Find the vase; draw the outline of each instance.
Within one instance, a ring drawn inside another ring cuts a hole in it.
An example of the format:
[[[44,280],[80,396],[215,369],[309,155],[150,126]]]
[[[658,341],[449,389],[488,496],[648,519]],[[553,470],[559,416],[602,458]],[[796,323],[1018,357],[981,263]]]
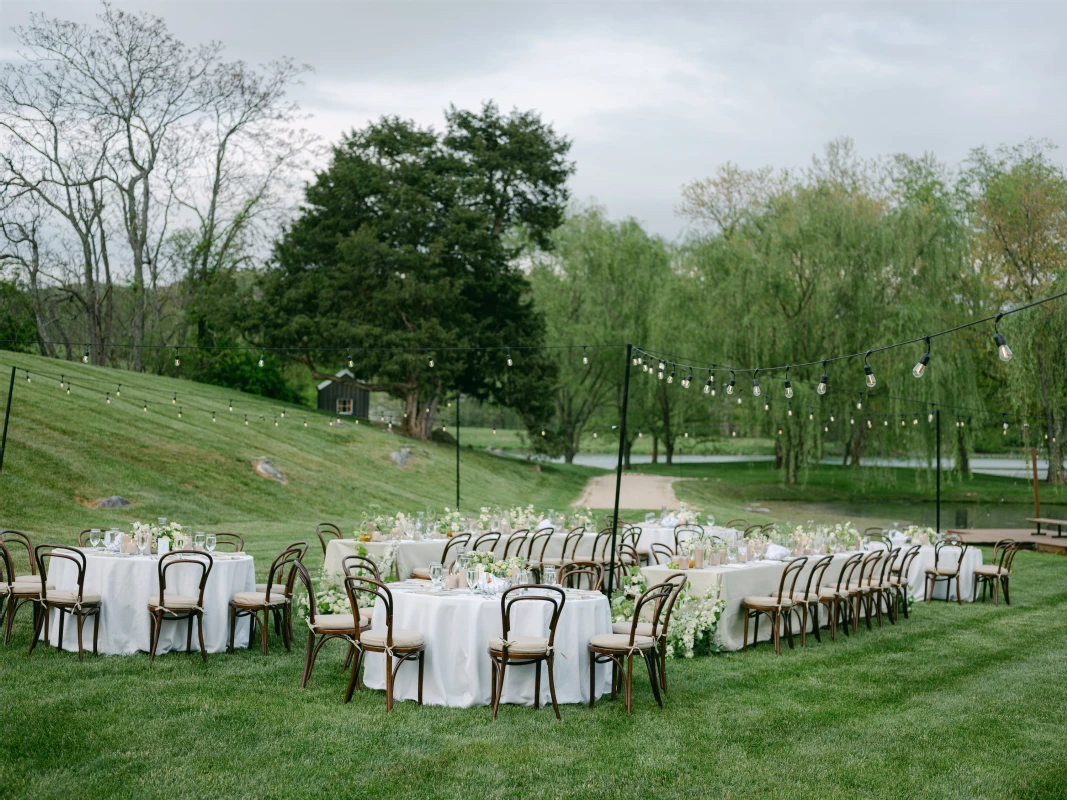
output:
[[[693,569],[703,569],[704,565],[704,550],[699,548],[693,552]]]
[[[929,534],[923,533],[920,537],[920,544],[927,547],[930,543]]]

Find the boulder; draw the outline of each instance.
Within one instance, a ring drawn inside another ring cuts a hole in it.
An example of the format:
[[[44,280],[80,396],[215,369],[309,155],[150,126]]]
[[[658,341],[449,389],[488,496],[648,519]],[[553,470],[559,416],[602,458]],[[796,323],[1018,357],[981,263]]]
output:
[[[97,507],[106,509],[123,508],[132,504],[122,496],[114,495],[99,501]]]
[[[281,483],[286,486],[288,482],[284,475],[265,458],[261,458],[256,461],[254,466],[257,474],[267,478]]]
[[[404,448],[399,451],[395,451],[391,453],[391,457],[398,467],[404,467],[410,458],[411,452],[411,448]]]

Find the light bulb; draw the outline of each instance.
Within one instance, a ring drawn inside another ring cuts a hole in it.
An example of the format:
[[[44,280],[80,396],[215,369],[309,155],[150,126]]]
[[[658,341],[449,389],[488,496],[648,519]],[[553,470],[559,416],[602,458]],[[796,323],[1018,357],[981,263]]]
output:
[[[148,409],[147,408],[147,403],[145,402],[144,404],[143,411],[147,413]]]
[[[850,415],[850,425],[854,425],[855,423],[855,421],[854,416]]]
[[[110,405],[111,402],[109,392],[106,396],[106,404]]]
[[[917,425],[918,423],[918,419],[917,414],[915,414],[913,420],[913,425]]]
[[[178,413],[178,418],[181,419],[182,417],[182,410],[180,407]]]
[[[712,382],[712,378],[709,373],[708,378],[703,389],[704,394],[708,394],[711,392]]]
[[[665,364],[663,361],[660,361],[658,371],[658,379],[662,380],[664,378]]]
[[[1004,335],[998,331],[994,334],[994,339],[998,349],[999,358],[1005,363],[1010,361],[1013,355],[1011,349],[1007,344]]]
[[[874,388],[876,385],[876,379],[873,373],[873,368],[868,364],[864,364],[865,377],[866,385],[870,388]]]
[[[732,377],[727,386],[727,394],[732,395],[734,392],[735,385],[735,381]]]
[[[583,347],[583,353],[582,360],[583,364],[587,365],[589,362],[587,352],[585,347]]]
[[[26,377],[25,375],[26,381],[27,383],[31,383],[31,377],[27,370],[26,372]]]
[[[429,367],[432,368],[434,367],[434,360],[432,356],[432,354],[429,358],[428,363]]]
[[[753,378],[753,383],[752,394],[757,397],[761,396],[761,389],[757,378]]]
[[[633,366],[637,366],[639,362],[639,360],[635,355],[632,359],[632,364]]]
[[[232,412],[233,412],[233,410],[232,399],[229,403],[229,411]]]
[[[247,415],[244,415],[244,423],[247,427],[249,425],[249,421],[248,420]]]
[[[513,360],[509,350],[507,350],[506,359],[507,366],[509,367],[513,366]]]
[[[811,411],[809,411],[809,421],[813,421],[813,412]]]
[[[684,436],[685,438],[689,438],[689,433],[686,429]]]
[[[905,425],[905,420],[902,416],[900,423],[901,421],[901,426],[904,427]]]
[[[176,404],[176,395],[175,393],[172,399],[172,404]]]
[[[765,402],[765,411],[769,411],[770,407],[768,402]]]
[[[260,368],[264,367],[265,360],[263,351],[261,354],[258,361],[258,365]]]
[[[732,431],[732,436],[735,437],[737,436],[737,434],[736,430],[734,431]]]
[[[785,390],[785,396],[790,400],[793,396],[793,391],[790,379],[786,378],[784,382]]]
[[[69,395],[71,394],[71,391],[69,383],[66,387],[66,394]]]
[[[824,425],[824,432],[828,432],[829,430],[829,429],[828,425]]]
[[[790,417],[794,416],[793,415],[793,411],[792,413],[791,405],[787,410],[787,415]]]
[[[174,363],[175,367],[180,367],[181,363],[179,351],[176,348],[174,355]]]
[[[862,400],[858,400],[856,404],[857,411],[858,410],[862,410]]]
[[[778,435],[781,436],[783,432],[781,428],[779,428],[778,431]]]
[[[447,432],[447,426],[443,424],[442,427],[442,432]]]
[[[918,379],[923,377],[925,373],[926,367],[930,358],[930,353],[924,353],[921,357],[919,361],[915,366],[912,371],[913,376]]]
[[[832,413],[831,413],[829,418],[831,423],[835,421],[835,415]]]
[[[674,380],[675,372],[673,368],[667,378],[667,382],[668,384],[672,384]],[[661,376],[659,377],[662,377],[662,373]]]
[[[598,438],[598,435],[596,431],[593,431],[593,439]],[[495,429],[494,432],[495,434]]]
[[[215,412],[212,412],[212,422],[215,423],[216,423],[216,416]],[[305,425],[306,427],[306,422]]]
[[[116,394],[116,398],[121,396],[121,384],[119,384],[117,388]]]
[[[817,387],[818,394],[823,395],[826,393],[828,381],[828,373],[824,372]]]
[[[87,344],[85,350],[85,351],[82,359],[83,363],[88,364],[89,362],[89,348]]]
[[[872,427],[872,421],[869,417],[866,422],[868,428],[871,429]]]
[[[275,427],[279,427],[279,425],[278,418],[274,418],[274,423]]]
[[[883,420],[884,426],[887,427],[888,425],[888,420],[887,418]]]
[[[638,432],[638,436],[639,438],[643,438],[643,434],[639,428]]]
[[[285,417],[286,411],[285,407],[283,407],[283,408],[280,415],[283,419]]]
[[[546,434],[545,430],[543,428],[541,431],[541,435],[543,438]]]
[[[347,357],[347,361],[349,369],[354,367],[354,361],[352,355],[349,353]]]
[[[928,418],[927,416],[928,423],[932,423],[934,420],[934,414],[932,411],[928,413]]]

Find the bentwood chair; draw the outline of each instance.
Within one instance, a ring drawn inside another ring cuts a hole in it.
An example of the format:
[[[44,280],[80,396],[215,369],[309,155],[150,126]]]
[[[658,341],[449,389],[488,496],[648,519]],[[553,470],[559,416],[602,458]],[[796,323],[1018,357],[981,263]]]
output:
[[[471,536],[469,533],[455,535],[449,539],[443,550],[441,561],[446,575],[450,566],[455,560],[459,553],[463,551],[470,540]],[[412,570],[411,578],[421,580],[430,580],[430,571],[428,566],[426,567],[417,567]]]
[[[656,641],[656,654],[659,664],[659,678],[661,691],[666,694],[667,690],[666,667],[666,649],[670,619],[671,614],[685,587],[687,579],[684,573],[678,571],[668,576],[663,583],[672,583],[676,588],[667,598],[662,612],[661,621],[658,631],[654,631],[651,622],[639,621],[636,630],[637,635],[654,637]],[[612,632],[616,634],[626,634],[630,632],[632,620],[613,623]]]
[[[327,546],[330,540],[337,539],[342,539],[343,535],[339,527],[335,524],[327,522],[323,522],[316,525],[316,534],[321,544],[324,556],[326,555]]]
[[[876,610],[876,616],[879,627],[883,627],[883,609],[891,624],[895,624],[897,615],[896,596],[895,587],[892,580],[892,570],[900,557],[900,547],[887,547],[869,583],[871,588],[870,597]]]
[[[812,617],[812,629],[817,641],[821,643],[819,608],[821,603],[820,593],[822,580],[827,569],[833,560],[833,555],[823,555],[814,562],[808,574],[804,590],[793,594],[793,600],[801,609],[803,614],[802,629],[806,631],[809,612]]]
[[[206,663],[206,650],[203,634],[204,594],[207,581],[213,566],[213,559],[210,553],[195,551],[175,551],[159,556],[158,567],[159,593],[149,597],[148,608],[150,619],[150,664],[154,662],[160,634],[164,621],[174,621],[187,620],[187,633],[186,654],[190,653],[194,619],[197,623],[199,643],[202,660]],[[199,570],[199,586],[197,595],[167,594],[166,589],[167,571],[177,566],[185,570]]]
[[[903,610],[905,619],[909,617],[910,596],[910,571],[912,563],[919,556],[922,546],[917,544],[908,548],[895,566],[890,568],[890,581],[894,589],[898,618],[899,611]]]
[[[857,580],[849,583],[848,590],[853,606],[853,632],[858,632],[859,618],[861,608],[864,612],[867,628],[871,630],[872,595],[876,593],[873,585],[874,575],[885,551],[879,549],[867,551],[862,557],[859,568],[859,574]]]
[[[580,589],[583,577],[585,578],[591,591],[598,591],[602,588],[605,572],[605,566],[598,561],[590,560],[574,560],[562,565],[558,577],[559,585],[568,588]]]
[[[634,546],[630,544],[622,544],[617,548],[615,560],[615,570],[614,585],[617,586],[621,583],[622,578],[628,573],[631,568],[639,568],[641,561],[640,556]]]
[[[976,566],[974,572],[974,582],[972,594],[972,602],[977,599],[978,584],[982,583],[982,600],[985,600],[987,585],[990,590],[994,605],[998,605],[999,591],[1002,587],[1006,603],[1010,605],[1008,582],[1014,557],[1021,548],[1019,543],[1010,539],[1002,539],[995,544],[991,564]]]
[[[818,592],[820,603],[826,606],[832,641],[836,642],[837,627],[840,622],[846,636],[850,635],[852,599],[849,589],[855,570],[863,559],[863,553],[855,553],[847,558],[843,565],[836,581],[830,585],[820,588]]]
[[[293,584],[295,577],[295,564],[300,562],[301,552],[306,552],[307,542],[298,542],[289,546],[274,559],[268,573],[268,579],[262,591],[237,592],[230,602],[229,619],[230,634],[229,639],[229,653],[233,651],[237,623],[240,618],[246,616],[250,618],[248,647],[251,647],[259,614],[263,614],[261,637],[262,655],[268,655],[268,625],[271,612],[277,609],[281,611],[283,617],[281,631],[285,648],[290,651],[291,623],[291,600]]]
[[[372,578],[377,581],[383,582],[376,562],[368,556],[352,554],[345,556],[342,560],[342,569],[345,577],[361,576]],[[373,605],[359,608],[360,626],[370,626],[373,614]],[[347,658],[344,667],[348,666]]]
[[[727,522],[724,527],[727,528],[732,528],[742,532],[749,527],[747,520],[740,518],[736,518]]]
[[[283,607],[276,607],[272,611],[276,634],[280,634],[280,627],[282,623],[287,623],[289,640],[293,641],[293,632],[291,615],[288,611],[289,606]],[[290,602],[297,574],[291,569],[289,573],[285,578],[285,590],[286,596]],[[307,542],[296,542],[289,547],[299,547],[300,551],[297,560],[302,562],[306,555],[309,546]],[[255,592],[266,592],[267,583],[256,583]],[[236,553],[240,551],[235,548]],[[235,536],[237,534],[227,534]]]
[[[14,573],[10,557],[5,546],[0,542],[0,619],[4,619],[5,603],[8,603],[13,591],[14,579]]]
[[[481,534],[475,539],[471,549],[474,551],[483,551],[494,552],[502,534],[494,531]]]
[[[591,552],[590,559],[601,563],[606,567],[609,561],[609,552],[612,545],[613,527],[607,527],[599,531],[595,535]],[[620,540],[617,532],[615,532],[616,542],[616,547]]]
[[[88,535],[94,530],[100,530],[102,533],[102,529],[91,529],[82,529],[77,535],[78,547],[86,547],[90,546],[89,537]]]
[[[596,681],[595,676],[597,664],[612,663],[611,700],[616,699],[618,683],[624,678],[624,697],[628,715],[632,712],[633,664],[634,655],[640,655],[645,661],[654,696],[661,709],[663,704],[657,674],[655,646],[659,632],[660,617],[668,599],[677,587],[673,582],[664,582],[648,588],[637,601],[628,632],[595,635],[589,640],[590,708],[594,708]],[[651,635],[642,635],[638,633],[639,620],[646,605],[651,605]]]
[[[54,609],[58,612],[58,649],[63,649],[64,615],[70,615],[77,618],[78,652],[80,662],[83,657],[83,630],[85,618],[94,617],[93,654],[97,655],[97,647],[101,598],[99,594],[84,592],[86,556],[79,550],[70,546],[42,544],[34,548],[39,574],[39,585],[41,609],[28,652],[32,653],[37,642],[43,624],[46,647],[49,640],[50,611]],[[77,590],[57,590],[48,588],[47,571],[56,558],[72,562],[77,570]]]
[[[317,602],[311,577],[307,570],[301,562],[296,562],[295,567],[297,575],[307,594],[309,609],[307,623],[309,628],[305,662],[300,688],[305,689],[311,676],[318,653],[324,644],[331,639],[344,639],[348,644],[346,656],[342,669],[346,669],[354,655],[357,644],[359,631],[370,629],[370,614],[364,615],[364,611],[372,612],[371,608],[359,608],[359,627],[357,628],[355,614],[319,614],[317,608]],[[358,555],[349,558],[360,558]]]
[[[945,581],[946,591],[945,601],[949,602],[951,598],[951,583],[955,581],[958,604],[962,605],[961,582],[961,574],[964,558],[968,548],[968,544],[958,537],[950,535],[943,541],[936,544],[934,565],[925,569],[926,597],[927,603],[931,602],[938,581]],[[956,556],[955,564],[951,563],[952,556]]]
[[[742,534],[742,538],[748,538],[752,536],[761,534],[762,532],[763,526],[759,524],[755,524],[749,526],[745,528]]]
[[[683,543],[694,536],[703,536],[704,530],[702,526],[694,524],[680,524],[675,526],[674,531],[674,538],[675,552],[679,552]]]
[[[675,553],[669,546],[660,542],[656,542],[651,545],[650,549],[651,557],[655,564],[666,564],[671,562],[675,557]]]
[[[383,653],[385,657],[386,697],[386,709],[389,713],[392,709],[396,674],[403,663],[411,658],[418,662],[418,706],[423,705],[423,688],[425,637],[418,631],[394,628],[393,621],[393,602],[392,593],[385,584],[372,578],[361,576],[353,576],[345,578],[345,585],[353,615],[359,607],[358,596],[364,593],[381,602],[385,615],[386,627],[375,629],[360,629],[352,671],[344,702],[350,702],[354,690],[360,689],[360,672],[365,652]],[[392,662],[397,657],[395,668]]]
[[[650,561],[650,549],[646,546],[640,546],[640,540],[642,533],[642,528],[635,525],[627,525],[620,533],[619,541],[623,544],[629,545],[636,551],[641,562],[647,565]]]
[[[244,542],[243,537],[236,533],[224,532],[218,532],[214,534],[216,537],[216,550],[228,548],[233,552],[244,552]]]
[[[38,575],[32,542],[28,534],[13,530],[2,530],[0,534],[0,544],[4,549],[5,557],[9,563],[8,574],[7,606],[6,610],[3,641],[5,645],[9,642],[15,617],[20,607],[29,603],[33,613],[32,627],[36,631],[41,611],[41,581]],[[55,588],[53,584],[46,581],[46,588],[50,590]],[[27,567],[22,567],[22,561],[26,561]]]
[[[745,614],[744,627],[743,651],[747,650],[747,637],[750,618],[755,620],[753,646],[758,640],[759,615],[767,616],[772,626],[772,640],[776,655],[781,654],[781,630],[783,622],[790,649],[794,647],[791,618],[795,612],[801,625],[801,640],[804,645],[805,635],[801,610],[792,600],[795,593],[795,585],[800,573],[806,564],[807,558],[801,557],[788,563],[782,574],[777,594],[772,596],[747,596],[742,599],[741,607]]]
[[[545,557],[544,553],[547,546],[547,542],[542,546],[541,555],[538,560],[537,567],[539,571],[543,571],[544,566],[552,565],[560,568],[565,564],[578,558],[577,550],[585,534],[584,526],[577,526],[565,535],[560,557]]]
[[[502,558],[505,560],[511,555],[521,556],[524,548],[527,546],[527,542],[530,533],[528,529],[524,529],[515,532],[510,535],[505,542],[504,551]]]
[[[508,666],[534,665],[535,672],[534,706],[536,711],[540,706],[541,663],[547,663],[549,687],[552,704],[557,719],[561,719],[554,684],[554,638],[557,624],[565,603],[566,593],[556,585],[532,585],[510,588],[503,593],[501,600],[502,636],[490,638],[488,652],[492,666],[492,720],[496,718],[502,695],[505,673]],[[552,609],[548,627],[548,637],[512,634],[511,613],[514,605],[526,601],[540,602],[550,604]],[[534,590],[539,594],[514,594],[524,590]]]
[[[761,526],[760,533],[763,535],[768,535],[769,533],[778,529],[778,523],[774,522],[770,522],[765,524]]]
[[[536,580],[540,581],[545,560],[545,553],[555,530],[551,528],[545,528],[534,532],[529,539],[526,556],[529,569],[534,573]]]

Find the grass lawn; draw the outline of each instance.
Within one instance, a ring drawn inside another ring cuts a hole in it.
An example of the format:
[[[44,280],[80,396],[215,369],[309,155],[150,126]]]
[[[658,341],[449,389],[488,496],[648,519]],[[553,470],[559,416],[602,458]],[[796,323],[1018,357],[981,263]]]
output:
[[[921,604],[908,620],[834,644],[828,640],[775,657],[769,647],[669,664],[670,692],[663,710],[656,708],[647,685],[638,684],[634,714],[628,718],[622,702],[600,701],[595,709],[565,705],[561,723],[545,710],[505,706],[494,723],[487,709],[457,710],[402,703],[387,717],[383,693],[365,690],[344,707],[340,644],[325,649],[306,692],[298,688],[303,656],[272,637],[268,658],[252,651],[210,656],[206,666],[196,657],[168,653],[150,667],[146,656],[78,658],[73,654],[40,649],[28,657],[28,618],[20,618],[12,644],[0,650],[0,794],[13,797],[298,797],[493,798],[801,797],[1062,798],[1067,790],[1067,713],[1067,559],[1024,551],[1016,558],[1012,606]]]

